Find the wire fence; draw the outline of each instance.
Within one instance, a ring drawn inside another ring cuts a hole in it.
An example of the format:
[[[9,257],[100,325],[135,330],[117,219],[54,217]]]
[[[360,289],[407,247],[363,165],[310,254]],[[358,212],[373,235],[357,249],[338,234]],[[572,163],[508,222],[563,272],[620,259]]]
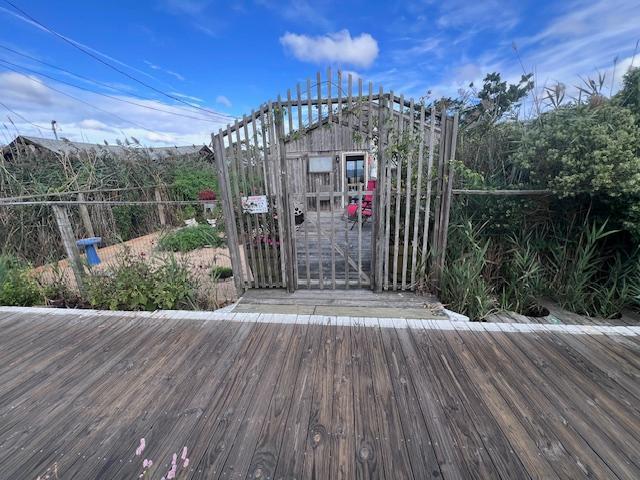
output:
[[[235,300],[237,295],[232,279],[231,264],[224,234],[224,224],[218,203],[212,198],[194,201],[172,199],[171,189],[156,188],[136,191],[85,191],[80,200],[0,199],[0,247],[3,254],[19,258],[29,265],[29,273],[42,286],[46,303],[55,306],[91,306],[100,308],[146,310],[161,308],[215,309]]]

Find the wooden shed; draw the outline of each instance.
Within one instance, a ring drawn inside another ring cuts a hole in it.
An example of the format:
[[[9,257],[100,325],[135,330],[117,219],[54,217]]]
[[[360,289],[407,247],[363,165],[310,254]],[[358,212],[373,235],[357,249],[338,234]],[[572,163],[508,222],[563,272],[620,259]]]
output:
[[[211,137],[219,174],[232,260],[238,289],[284,287],[293,290],[297,288],[336,288],[365,287],[374,289],[413,290],[428,268],[430,278],[436,281],[443,262],[450,202],[458,118],[380,88],[375,94],[373,84],[338,73],[336,79],[329,70],[324,81],[318,73],[314,86],[308,79],[305,89],[300,85],[276,100],[267,102]]]

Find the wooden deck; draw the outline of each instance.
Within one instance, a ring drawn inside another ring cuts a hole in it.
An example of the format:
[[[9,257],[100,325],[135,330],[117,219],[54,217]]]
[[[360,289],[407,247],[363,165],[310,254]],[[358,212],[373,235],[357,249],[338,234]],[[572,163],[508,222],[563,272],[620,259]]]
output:
[[[541,325],[529,333],[497,331],[517,324],[472,324],[474,330],[451,330],[445,322],[367,321],[369,326],[329,317],[288,316],[289,324],[275,323],[280,317],[267,315],[264,322],[247,321],[250,314],[191,314],[206,320],[134,316],[121,317],[73,313],[19,313],[0,309],[0,479],[33,479],[56,463],[60,478],[103,479],[137,478],[144,457],[154,460],[151,479],[165,475],[172,454],[188,446],[190,463],[182,478],[337,478],[505,478],[640,478],[640,339],[637,327],[618,327],[606,336],[592,328],[575,335]],[[142,436],[148,444],[142,458],[133,454]]]

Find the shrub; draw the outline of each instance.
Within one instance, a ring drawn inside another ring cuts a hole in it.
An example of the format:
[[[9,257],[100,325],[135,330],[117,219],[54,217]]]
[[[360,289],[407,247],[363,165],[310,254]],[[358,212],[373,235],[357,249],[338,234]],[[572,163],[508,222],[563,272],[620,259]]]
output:
[[[233,276],[233,270],[229,267],[217,266],[213,266],[210,273],[211,277],[216,281],[220,279],[225,279],[229,278]]]
[[[127,252],[118,264],[101,274],[94,273],[87,279],[86,286],[88,300],[93,307],[114,310],[144,310],[193,308],[197,286],[194,282],[187,266],[179,263],[172,257],[155,266],[147,260],[135,257]]]
[[[220,235],[220,231],[216,228],[211,227],[207,224],[202,224],[192,227],[184,227],[176,231],[170,233],[161,238],[159,242],[159,246],[161,250],[177,252],[188,252],[200,248],[209,246],[214,247],[219,247],[224,245],[224,240]]]
[[[172,189],[173,195],[175,199],[184,201],[193,200],[198,200],[198,194],[203,190],[217,191],[218,183],[214,168],[210,163],[202,162],[202,166],[197,166],[184,164],[184,165],[179,164],[173,172]]]
[[[487,264],[487,253],[490,241],[480,238],[480,230],[469,221],[461,225],[452,226],[450,233],[449,247],[440,285],[440,298],[450,309],[468,316],[474,320],[481,320],[495,309],[495,301],[490,284],[485,279],[483,275]]]
[[[17,306],[31,306],[42,302],[43,298],[42,294],[37,283],[29,274],[27,266],[12,257],[2,255],[0,258],[0,305]]]

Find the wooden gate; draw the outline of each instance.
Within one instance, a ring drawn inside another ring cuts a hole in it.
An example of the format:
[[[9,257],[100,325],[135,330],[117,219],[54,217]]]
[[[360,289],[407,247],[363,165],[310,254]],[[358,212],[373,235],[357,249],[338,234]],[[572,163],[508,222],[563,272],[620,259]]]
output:
[[[366,90],[360,78],[355,86],[351,74],[344,80],[340,71],[335,82],[330,69],[324,82],[317,74],[315,85],[307,79],[305,92],[299,84],[294,95],[288,90],[286,100],[279,97],[212,136],[235,284],[240,292],[247,288],[343,288],[364,287],[376,290],[414,290],[420,281],[437,282],[444,263],[453,181],[458,118],[395,95],[380,88],[376,95],[370,82]],[[353,168],[345,165],[346,154],[357,156]],[[363,160],[362,171],[358,170],[360,154]]]

